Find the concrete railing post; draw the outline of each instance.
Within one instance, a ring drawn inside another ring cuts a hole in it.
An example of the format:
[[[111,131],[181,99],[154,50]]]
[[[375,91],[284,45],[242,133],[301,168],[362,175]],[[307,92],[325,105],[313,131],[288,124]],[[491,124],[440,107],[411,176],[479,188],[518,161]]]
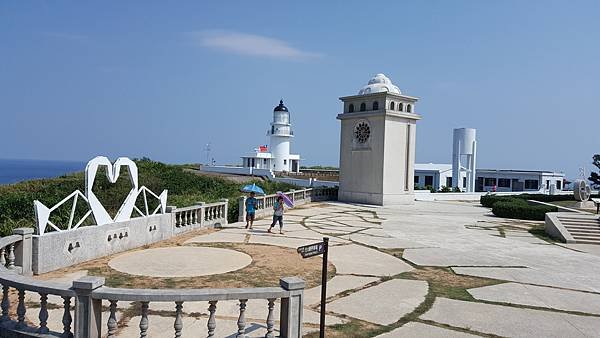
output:
[[[295,191],[297,190],[293,189],[290,189],[291,195],[291,200],[294,205],[295,203]]]
[[[224,198],[220,200],[220,201],[225,203],[224,208],[224,217],[223,215],[224,220],[223,224],[228,224],[228,204],[229,200],[226,198]]]
[[[72,282],[72,288],[76,294],[75,322],[74,333],[74,338],[101,338],[102,316],[102,301],[99,299],[93,299],[91,295],[94,290],[103,286],[105,281],[103,277],[86,276]]]
[[[280,327],[280,337],[285,338],[298,338],[302,337],[303,325],[303,303],[305,284],[304,280],[297,277],[288,277],[280,279],[280,286],[284,289],[290,292],[289,298],[281,298]]]
[[[33,228],[18,228],[13,230],[13,234],[23,236],[20,242],[15,243],[15,247],[14,251],[15,257],[15,265],[22,267],[21,274],[27,276],[32,276],[32,264],[33,252],[32,237],[34,230]]]
[[[200,227],[201,228],[205,226],[205,210],[206,210],[204,206],[205,204],[205,202],[197,202],[196,205],[200,206],[200,210],[199,211],[198,216],[200,219],[198,222],[198,223]]]
[[[238,218],[238,222],[244,222],[246,218],[246,211],[245,206],[246,196],[242,196],[238,198],[238,207],[239,213]]]

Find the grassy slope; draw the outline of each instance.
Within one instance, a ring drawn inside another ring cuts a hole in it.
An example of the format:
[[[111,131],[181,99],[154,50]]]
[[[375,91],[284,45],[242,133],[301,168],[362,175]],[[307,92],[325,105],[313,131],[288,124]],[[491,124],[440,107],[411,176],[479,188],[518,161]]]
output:
[[[164,164],[146,159],[136,160],[139,171],[139,185],[147,187],[158,195],[164,189],[168,189],[168,205],[174,205],[180,207],[192,205],[199,201],[210,202],[217,201],[222,198],[229,198],[231,202],[229,216],[230,220],[237,219],[237,199],[240,195],[240,184],[216,177],[201,176],[185,171],[185,166]],[[49,207],[54,205],[76,190],[84,191],[84,173],[78,173],[51,179],[32,180],[10,185],[0,185],[0,236],[9,235],[14,228],[23,226],[34,227],[34,218],[33,201],[37,199]],[[94,188],[95,193],[111,215],[115,213],[130,190],[130,185],[127,171],[122,172],[116,184],[110,184],[106,178],[101,168],[96,177]],[[51,214],[51,222],[64,224],[68,221],[71,209],[71,201]],[[279,190],[286,191],[295,186],[272,182],[258,182],[268,194]],[[88,210],[86,202],[79,201],[75,219],[77,221]],[[157,205],[157,201],[151,200],[149,204],[151,210]],[[140,197],[137,204],[143,211],[143,202]],[[89,217],[83,224],[93,224],[93,220]]]

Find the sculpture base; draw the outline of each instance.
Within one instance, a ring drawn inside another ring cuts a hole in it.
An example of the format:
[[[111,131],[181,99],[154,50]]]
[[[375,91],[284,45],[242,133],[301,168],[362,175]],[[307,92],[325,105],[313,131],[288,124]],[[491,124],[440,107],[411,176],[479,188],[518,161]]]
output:
[[[596,207],[594,202],[592,201],[579,201],[581,202],[576,202],[573,206],[572,204],[572,208],[581,209],[595,209]]]
[[[354,192],[341,190],[338,193],[338,201],[343,202],[376,205],[382,206],[391,205],[409,205],[414,204],[415,197],[414,193],[388,194]]]

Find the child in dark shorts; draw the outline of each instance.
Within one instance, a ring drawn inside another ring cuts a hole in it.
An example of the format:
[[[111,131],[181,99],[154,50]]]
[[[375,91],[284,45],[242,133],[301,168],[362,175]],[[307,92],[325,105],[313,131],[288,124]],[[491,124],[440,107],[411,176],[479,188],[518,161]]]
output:
[[[257,200],[255,197],[255,193],[251,192],[245,202],[246,214],[246,224],[245,228],[253,229],[252,228],[255,217],[255,212],[257,208]]]
[[[268,230],[269,233],[271,233],[271,229],[274,227],[277,222],[279,222],[280,232],[280,234],[283,234],[282,227],[283,229],[283,220],[284,206],[283,197],[279,196],[273,206],[274,212],[273,217],[273,221]]]

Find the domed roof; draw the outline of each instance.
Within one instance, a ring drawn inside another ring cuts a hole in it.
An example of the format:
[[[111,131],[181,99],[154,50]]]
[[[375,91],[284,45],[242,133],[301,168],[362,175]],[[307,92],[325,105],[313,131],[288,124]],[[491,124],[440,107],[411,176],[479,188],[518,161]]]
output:
[[[388,92],[396,94],[401,94],[399,88],[393,84],[391,80],[383,74],[379,73],[369,80],[368,85],[364,86],[359,92],[358,95],[363,95],[380,92]]]
[[[283,100],[280,100],[280,101],[279,105],[274,108],[274,111],[284,111],[288,112],[288,108],[284,105]]]

